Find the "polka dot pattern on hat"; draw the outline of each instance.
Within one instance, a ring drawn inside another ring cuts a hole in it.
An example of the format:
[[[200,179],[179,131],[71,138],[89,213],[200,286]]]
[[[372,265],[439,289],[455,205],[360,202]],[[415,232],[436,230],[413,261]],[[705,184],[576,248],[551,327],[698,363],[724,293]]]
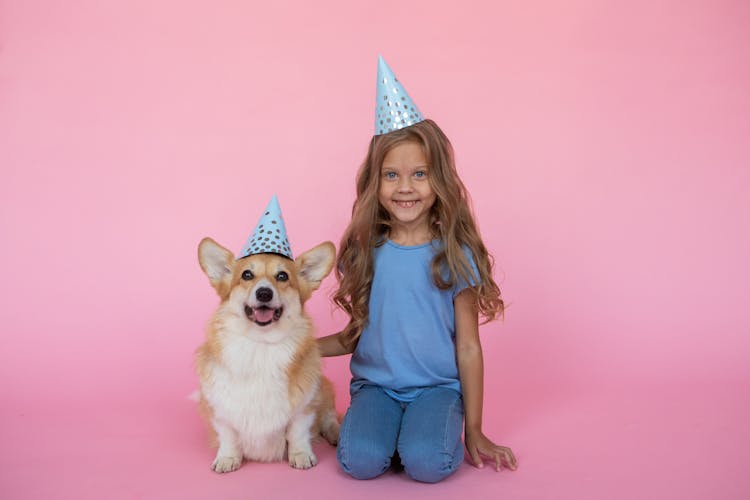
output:
[[[293,257],[287,237],[286,230],[277,197],[274,195],[266,208],[250,238],[249,238],[239,254],[238,258],[242,258],[253,254],[272,253],[280,254],[293,260]]]
[[[375,118],[374,135],[380,135],[407,127],[422,121],[424,117],[382,57],[378,59],[378,71]]]

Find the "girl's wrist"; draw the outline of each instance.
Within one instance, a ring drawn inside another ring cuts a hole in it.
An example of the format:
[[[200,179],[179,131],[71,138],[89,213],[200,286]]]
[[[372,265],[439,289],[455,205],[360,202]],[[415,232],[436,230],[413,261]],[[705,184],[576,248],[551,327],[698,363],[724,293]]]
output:
[[[465,434],[468,436],[474,436],[481,435],[482,431],[481,430],[481,424],[478,424],[468,425],[468,423],[465,427]]]

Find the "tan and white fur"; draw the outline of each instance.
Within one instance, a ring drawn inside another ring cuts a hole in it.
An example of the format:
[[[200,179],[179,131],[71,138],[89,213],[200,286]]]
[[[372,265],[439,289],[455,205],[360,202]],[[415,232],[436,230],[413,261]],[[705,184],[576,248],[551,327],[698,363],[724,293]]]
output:
[[[205,343],[197,350],[196,368],[200,379],[200,405],[217,438],[218,450],[211,467],[216,472],[230,472],[239,468],[243,460],[266,461],[283,460],[285,453],[291,467],[306,469],[316,465],[317,460],[310,441],[320,433],[333,446],[338,441],[339,423],[335,412],[333,386],[321,373],[321,362],[311,320],[304,310],[304,303],[330,272],[336,256],[333,243],[326,242],[304,253],[294,261],[276,254],[258,254],[235,260],[233,254],[208,237],[199,244],[198,254],[201,267],[220,296],[221,302],[210,322]]]

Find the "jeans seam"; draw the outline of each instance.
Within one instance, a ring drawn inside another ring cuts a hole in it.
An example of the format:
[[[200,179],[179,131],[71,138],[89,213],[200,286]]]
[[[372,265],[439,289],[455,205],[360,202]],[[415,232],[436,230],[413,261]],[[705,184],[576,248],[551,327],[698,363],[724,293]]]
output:
[[[453,457],[453,452],[456,450],[448,450],[448,445],[447,441],[448,435],[448,430],[450,426],[453,413],[454,409],[461,399],[459,395],[450,406],[445,423],[443,438],[443,446],[442,444],[444,461],[443,465],[443,469],[451,469],[452,464],[455,457]]]
[[[341,444],[348,443],[349,433],[349,425],[343,428],[344,432],[343,440],[341,436],[338,443],[339,460],[340,464],[348,474],[349,470],[347,447]],[[343,419],[346,420],[346,414]]]

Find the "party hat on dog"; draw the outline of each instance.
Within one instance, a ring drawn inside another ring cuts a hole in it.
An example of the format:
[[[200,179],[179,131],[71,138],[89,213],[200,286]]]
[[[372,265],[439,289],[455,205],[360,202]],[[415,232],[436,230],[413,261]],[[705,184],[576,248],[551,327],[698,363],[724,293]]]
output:
[[[374,135],[380,135],[415,124],[424,120],[421,113],[393,72],[380,55],[378,61],[378,68]]]
[[[276,195],[274,195],[268,204],[255,229],[251,236],[243,247],[237,258],[240,259],[251,255],[265,253],[275,253],[294,260],[287,237],[286,230],[279,203]]]

